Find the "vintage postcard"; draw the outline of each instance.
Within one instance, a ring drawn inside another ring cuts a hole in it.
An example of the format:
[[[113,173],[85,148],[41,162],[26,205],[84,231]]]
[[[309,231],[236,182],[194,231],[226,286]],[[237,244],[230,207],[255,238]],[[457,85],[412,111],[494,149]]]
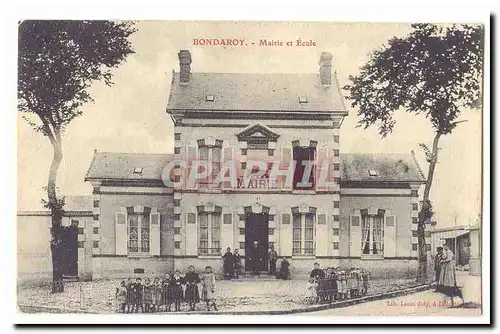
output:
[[[129,21],[25,20],[18,23],[18,88],[17,312],[25,314],[107,314],[125,324],[134,316],[160,315],[142,321],[174,323],[179,315],[290,316],[328,317],[345,316],[480,316],[483,312],[482,242],[484,225],[482,212],[483,128],[484,105],[485,27],[484,23],[414,23],[206,21]]]

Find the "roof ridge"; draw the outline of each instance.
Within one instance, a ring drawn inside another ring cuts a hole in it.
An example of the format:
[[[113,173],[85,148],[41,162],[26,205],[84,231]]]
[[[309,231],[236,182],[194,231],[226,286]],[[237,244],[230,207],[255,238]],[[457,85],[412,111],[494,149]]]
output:
[[[94,153],[92,159],[85,175],[84,180],[88,177],[91,169],[94,164],[95,160],[96,157],[98,152],[97,149],[94,149]]]
[[[414,150],[411,150],[411,155],[413,160],[416,165],[417,169],[420,174],[421,177],[426,181],[427,181],[426,177],[424,175],[423,171],[422,171],[418,162],[416,159],[415,153]]]
[[[96,153],[103,154],[114,154],[133,155],[164,155],[162,156],[175,155],[172,153],[153,153],[139,152],[141,153],[133,152],[116,152],[104,151],[102,152],[98,152]]]
[[[191,74],[225,74],[246,75],[244,74],[253,75],[304,75],[319,76],[319,73],[305,72],[307,73],[293,73],[273,72],[264,72],[266,73],[258,72],[191,72]],[[180,73],[174,70],[172,74],[178,74]]]

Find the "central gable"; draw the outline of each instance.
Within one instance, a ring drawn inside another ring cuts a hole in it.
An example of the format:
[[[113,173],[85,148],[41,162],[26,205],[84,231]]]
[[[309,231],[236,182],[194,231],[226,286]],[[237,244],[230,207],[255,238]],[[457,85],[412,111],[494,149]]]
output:
[[[264,125],[258,123],[254,124],[248,126],[240,132],[236,134],[239,141],[261,141],[263,140],[276,142],[279,137],[279,135],[268,127]]]

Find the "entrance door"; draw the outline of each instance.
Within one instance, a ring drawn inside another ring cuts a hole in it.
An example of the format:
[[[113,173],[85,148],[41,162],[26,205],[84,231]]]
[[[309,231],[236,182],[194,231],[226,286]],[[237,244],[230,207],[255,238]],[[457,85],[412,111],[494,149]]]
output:
[[[268,271],[268,254],[269,232],[268,226],[269,222],[269,216],[266,214],[247,214],[245,226],[245,269],[248,271],[254,270],[263,271]],[[259,245],[255,249],[254,245],[255,240]]]
[[[71,226],[69,227],[63,227],[62,234],[62,245],[63,249],[62,258],[62,269],[63,277],[74,277],[78,276],[78,228]]]

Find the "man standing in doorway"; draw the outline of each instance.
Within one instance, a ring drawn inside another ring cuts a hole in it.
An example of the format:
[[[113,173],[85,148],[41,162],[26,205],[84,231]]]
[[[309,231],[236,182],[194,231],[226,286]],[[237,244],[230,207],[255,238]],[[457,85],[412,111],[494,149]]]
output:
[[[260,276],[259,269],[260,271],[260,265],[263,259],[261,249],[258,243],[258,241],[254,241],[250,249],[249,250],[249,262],[252,274],[255,276]]]
[[[278,255],[274,248],[274,244],[270,246],[269,255],[269,275],[274,276],[276,275],[276,264],[278,256]]]

